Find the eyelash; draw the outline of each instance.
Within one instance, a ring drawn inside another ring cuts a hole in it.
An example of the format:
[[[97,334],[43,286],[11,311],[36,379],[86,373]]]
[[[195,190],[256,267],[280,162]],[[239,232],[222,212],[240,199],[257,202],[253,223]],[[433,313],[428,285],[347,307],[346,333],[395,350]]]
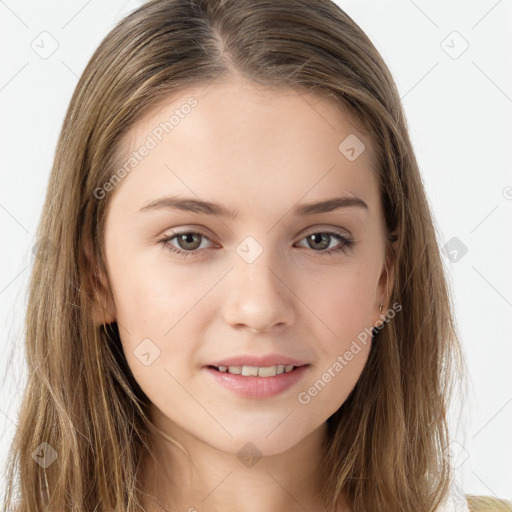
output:
[[[312,249],[311,250],[323,256],[332,256],[341,251],[346,252],[353,247],[355,241],[339,232],[327,231],[316,231],[304,236],[300,241],[314,234],[326,234],[332,236],[342,242],[334,248],[327,250],[316,251]],[[177,248],[169,243],[172,240],[179,236],[186,234],[198,234],[210,241],[211,241],[208,236],[200,231],[184,231],[182,232],[176,232],[173,236],[169,237],[168,236],[158,240],[158,243],[162,244],[169,252],[182,255],[186,257],[190,255],[195,256],[201,253],[203,250],[191,250],[187,251]]]

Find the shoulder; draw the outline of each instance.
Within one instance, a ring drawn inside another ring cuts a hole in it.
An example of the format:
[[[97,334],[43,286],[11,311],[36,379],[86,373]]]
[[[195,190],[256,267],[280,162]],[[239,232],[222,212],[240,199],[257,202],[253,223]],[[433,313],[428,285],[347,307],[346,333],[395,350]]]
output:
[[[480,496],[470,495],[466,494],[466,498],[468,506],[470,512],[512,512],[512,502],[492,497],[486,496]]]

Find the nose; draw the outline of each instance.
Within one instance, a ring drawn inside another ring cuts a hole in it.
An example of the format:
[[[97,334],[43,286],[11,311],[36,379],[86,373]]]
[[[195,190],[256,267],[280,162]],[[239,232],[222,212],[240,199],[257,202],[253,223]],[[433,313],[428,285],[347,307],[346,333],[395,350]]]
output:
[[[226,323],[237,329],[245,329],[251,332],[267,332],[273,329],[281,329],[292,324],[295,319],[295,311],[293,289],[293,283],[290,283],[290,272],[286,272],[265,250],[254,262],[248,263],[240,258],[234,263],[234,269],[228,274],[227,297],[223,307],[223,313]]]

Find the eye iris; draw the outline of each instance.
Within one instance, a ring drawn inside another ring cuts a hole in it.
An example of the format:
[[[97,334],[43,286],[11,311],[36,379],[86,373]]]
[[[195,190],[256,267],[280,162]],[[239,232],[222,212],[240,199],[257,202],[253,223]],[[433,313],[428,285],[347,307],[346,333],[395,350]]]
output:
[[[188,250],[192,250],[197,249],[200,245],[201,239],[201,235],[197,233],[185,233],[178,236],[179,245],[183,249]],[[192,244],[192,246],[187,246],[187,244]],[[184,241],[185,247],[183,244]]]
[[[329,243],[330,235],[325,233],[317,233],[310,235],[308,238],[308,243],[311,242],[315,244],[320,243],[321,247],[314,247],[310,245],[313,248],[320,249],[324,249],[328,247]],[[320,240],[317,239],[319,238]]]

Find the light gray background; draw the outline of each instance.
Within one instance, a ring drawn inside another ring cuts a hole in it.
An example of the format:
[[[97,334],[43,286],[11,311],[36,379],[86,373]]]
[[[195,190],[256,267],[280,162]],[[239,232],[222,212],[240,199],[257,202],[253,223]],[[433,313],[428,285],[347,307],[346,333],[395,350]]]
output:
[[[512,0],[451,1],[401,0],[385,1],[338,0],[338,4],[363,28],[386,60],[399,87],[426,188],[441,236],[452,255],[444,257],[449,278],[453,287],[457,321],[467,359],[472,386],[461,426],[455,433],[452,454],[464,492],[512,499],[512,341],[509,327],[512,316],[512,229],[512,175],[511,171],[512,107],[511,40]],[[0,1],[0,72],[1,140],[0,235],[1,239],[0,294],[1,313],[0,362],[1,391],[0,396],[0,465],[4,462],[8,444],[13,434],[25,378],[22,334],[26,287],[33,256],[31,252],[59,130],[76,82],[97,45],[116,22],[141,2],[85,0],[61,1]],[[51,50],[54,43],[59,47],[49,56],[40,53]],[[14,360],[7,358],[14,349]]]

